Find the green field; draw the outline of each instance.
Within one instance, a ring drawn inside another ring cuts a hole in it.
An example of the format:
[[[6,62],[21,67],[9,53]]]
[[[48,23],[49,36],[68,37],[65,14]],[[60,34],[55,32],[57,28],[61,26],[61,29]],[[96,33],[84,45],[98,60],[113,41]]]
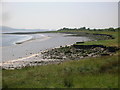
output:
[[[3,73],[3,88],[118,88],[118,63],[118,53],[120,52],[116,52],[113,56],[105,56],[97,57],[93,58],[93,57],[80,60],[76,61],[68,61],[61,64],[55,64],[43,66],[27,67],[22,69],[16,70],[3,70],[2,75]],[[85,45],[91,45],[95,44],[109,46],[115,46],[119,47],[118,44],[118,32],[108,31],[85,31],[88,33],[92,33],[107,34],[112,35],[116,38],[115,39],[105,40],[95,41],[91,41],[83,43]],[[85,32],[83,31],[78,31],[81,32]],[[58,31],[61,32],[63,31]]]

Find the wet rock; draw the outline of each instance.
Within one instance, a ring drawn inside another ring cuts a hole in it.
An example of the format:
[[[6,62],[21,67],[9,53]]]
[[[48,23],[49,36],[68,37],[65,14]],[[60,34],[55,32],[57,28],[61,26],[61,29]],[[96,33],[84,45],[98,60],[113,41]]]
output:
[[[101,54],[101,56],[109,56],[111,54]]]

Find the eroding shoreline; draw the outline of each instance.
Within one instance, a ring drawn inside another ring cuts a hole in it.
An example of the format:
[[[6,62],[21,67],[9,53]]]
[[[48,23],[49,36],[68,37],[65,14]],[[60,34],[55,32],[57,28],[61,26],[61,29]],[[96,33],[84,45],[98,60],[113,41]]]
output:
[[[101,45],[73,45],[69,46],[63,46],[65,47],[60,46],[59,48],[55,48],[50,50],[47,50],[43,52],[36,54],[34,54],[30,56],[15,60],[11,60],[6,62],[3,62],[1,66],[2,66],[2,69],[20,69],[26,67],[33,66],[44,65],[53,64],[57,64],[70,60],[79,60],[85,58],[91,57],[106,56],[110,56],[114,54],[115,52],[119,50],[119,48],[115,47],[108,47]],[[38,58],[38,60],[35,60],[35,58]]]
[[[92,57],[104,56],[108,56],[112,55],[117,51],[120,49],[116,47],[108,47],[101,45],[72,45],[70,46],[61,47],[63,46],[59,47],[61,48],[57,48],[47,51],[49,52],[43,52],[43,58],[46,59],[55,59],[70,60],[80,60],[81,58]]]
[[[63,46],[63,45],[58,47],[47,50],[42,51],[38,53],[30,55],[29,56],[17,59],[6,61],[2,63],[0,63],[0,67],[3,69],[20,69],[24,67],[35,66],[39,65],[56,64],[64,62],[70,60],[79,60],[84,58],[93,57],[104,56],[108,56],[112,55],[118,50],[120,50],[116,47],[108,47],[101,45],[76,45],[80,43],[85,43],[82,41],[80,42],[75,43],[77,44]],[[99,37],[97,40],[99,40],[100,36]],[[109,39],[113,39],[114,38],[109,38]],[[86,34],[89,36],[91,35]],[[107,38],[108,39],[108,35]],[[91,40],[93,40],[92,38]]]

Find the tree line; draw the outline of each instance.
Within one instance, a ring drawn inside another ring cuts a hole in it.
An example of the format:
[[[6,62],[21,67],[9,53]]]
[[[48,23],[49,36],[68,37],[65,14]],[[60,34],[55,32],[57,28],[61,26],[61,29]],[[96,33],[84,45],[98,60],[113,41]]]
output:
[[[66,30],[64,31],[69,30],[77,30],[77,31],[81,30],[82,32],[82,30],[95,31],[120,31],[120,27],[116,28],[111,28],[113,27],[102,29],[92,29],[84,27],[78,28],[67,28],[65,27],[60,29],[57,31],[62,31]]]

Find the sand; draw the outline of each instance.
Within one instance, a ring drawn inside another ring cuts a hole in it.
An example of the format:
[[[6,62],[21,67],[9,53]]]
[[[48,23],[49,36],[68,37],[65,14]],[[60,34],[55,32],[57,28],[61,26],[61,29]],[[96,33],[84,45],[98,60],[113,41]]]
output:
[[[91,40],[87,37],[79,37],[67,36],[66,38],[66,34],[56,33],[44,33],[46,34],[43,34],[47,36],[41,39],[32,40],[21,44],[11,46],[3,47],[2,50],[2,63],[0,63],[0,66],[8,67],[14,63],[15,67],[21,65],[20,63],[26,62],[37,61],[50,61],[48,60],[43,60],[41,57],[41,52],[57,47],[62,46],[74,44],[76,42],[80,42],[87,41]],[[52,61],[54,61],[53,59]]]

